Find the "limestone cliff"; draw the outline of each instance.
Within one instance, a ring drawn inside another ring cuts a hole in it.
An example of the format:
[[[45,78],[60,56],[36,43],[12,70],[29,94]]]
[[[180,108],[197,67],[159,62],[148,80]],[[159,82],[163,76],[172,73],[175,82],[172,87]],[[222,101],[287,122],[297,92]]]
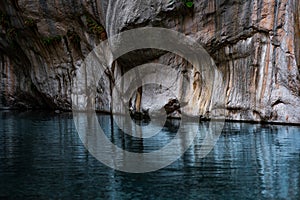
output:
[[[169,28],[185,34],[197,40],[209,53],[214,59],[223,76],[226,83],[223,90],[226,95],[226,114],[229,119],[279,122],[300,123],[300,82],[299,78],[300,60],[300,11],[299,0],[211,0],[194,0],[191,8],[187,7],[181,0],[132,1],[124,0],[83,0],[57,1],[1,0],[0,8],[0,108],[36,108],[40,107],[71,110],[71,84],[84,59],[93,48],[108,37],[126,30],[147,26],[153,26]],[[183,84],[179,82],[174,85],[175,90],[183,92],[192,115],[203,115],[201,98],[197,98],[195,90],[201,93],[201,82],[197,73],[190,64],[178,56],[169,53],[151,50],[133,52],[122,57],[115,62],[111,69],[99,83],[98,95],[96,109],[110,112],[111,86],[113,80],[129,69],[139,64],[153,61],[174,66],[189,78],[191,84]],[[143,110],[164,108],[172,113],[178,106],[172,95],[163,90],[159,99],[153,98],[155,88],[143,88],[131,102],[133,108]]]

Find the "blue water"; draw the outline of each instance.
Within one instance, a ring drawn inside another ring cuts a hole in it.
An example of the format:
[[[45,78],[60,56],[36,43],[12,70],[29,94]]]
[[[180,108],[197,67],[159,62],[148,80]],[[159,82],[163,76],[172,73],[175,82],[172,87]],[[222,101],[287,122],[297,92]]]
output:
[[[0,112],[0,199],[7,199],[300,199],[300,127],[294,126],[267,125],[238,123],[227,123],[214,149],[203,159],[199,158],[199,144],[195,143],[182,157],[171,165],[158,171],[142,174],[131,174],[113,170],[102,164],[87,152],[75,129],[71,113],[56,114],[32,112]],[[129,137],[123,135],[122,131],[112,123],[109,115],[99,115],[99,120],[106,131],[106,135],[116,142],[121,147],[134,152],[145,151],[159,148],[164,145],[175,135],[178,124],[176,120],[170,121],[164,129],[165,136],[160,137],[159,141],[151,140],[146,142],[136,141]],[[197,128],[200,124],[194,124]]]

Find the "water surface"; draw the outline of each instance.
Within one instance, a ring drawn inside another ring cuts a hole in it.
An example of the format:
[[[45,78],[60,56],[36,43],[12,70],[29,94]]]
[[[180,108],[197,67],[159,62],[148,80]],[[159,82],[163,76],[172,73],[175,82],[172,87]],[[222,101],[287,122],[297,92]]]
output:
[[[178,160],[171,165],[158,171],[144,174],[132,174],[116,171],[105,166],[95,159],[84,147],[75,129],[71,113],[63,114],[55,114],[31,112],[18,113],[14,112],[0,112],[0,198],[57,199],[63,198],[84,199],[199,199],[300,199],[300,127],[294,126],[267,125],[238,123],[226,123],[221,136],[212,152],[203,159],[199,158],[201,144],[197,142]],[[146,140],[138,140],[124,134],[115,124],[111,124],[110,115],[99,115],[99,121],[103,126],[107,136],[117,145],[129,151],[136,152],[148,152],[160,148],[169,142],[175,136],[179,123],[175,120],[170,122],[156,137]],[[202,125],[194,124],[195,129]]]

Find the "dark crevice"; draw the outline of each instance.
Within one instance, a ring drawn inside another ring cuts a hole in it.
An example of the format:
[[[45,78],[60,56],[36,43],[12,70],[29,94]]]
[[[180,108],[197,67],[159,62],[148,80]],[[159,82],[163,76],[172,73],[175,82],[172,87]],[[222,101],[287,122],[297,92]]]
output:
[[[286,104],[280,99],[277,100],[270,106],[273,107],[280,104]]]

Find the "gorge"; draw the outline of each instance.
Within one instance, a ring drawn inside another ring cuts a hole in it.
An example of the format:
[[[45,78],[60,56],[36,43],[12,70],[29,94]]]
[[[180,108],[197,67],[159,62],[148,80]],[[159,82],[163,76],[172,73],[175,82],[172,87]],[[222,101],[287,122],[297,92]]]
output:
[[[0,109],[32,109],[43,108],[65,110],[71,110],[71,91],[73,80],[87,55],[102,41],[118,33],[140,27],[161,27],[171,29],[184,34],[199,42],[214,60],[217,67],[222,73],[224,82],[223,92],[225,96],[226,118],[232,120],[273,122],[290,123],[300,123],[300,11],[299,0],[274,0],[270,1],[262,0],[194,0],[192,7],[186,6],[181,0],[134,1],[120,0],[61,0],[57,1],[1,0],[0,6]],[[185,96],[187,106],[192,107],[190,115],[201,116],[204,112],[200,96],[202,89],[202,72],[195,71],[192,65],[182,58],[171,53],[154,50],[130,52],[114,62],[106,76],[99,82],[98,99],[96,107],[98,111],[111,112],[111,84],[126,71],[138,65],[153,62],[172,66],[179,72],[178,76],[184,74],[190,82],[184,85],[179,81],[174,84],[174,88]],[[134,110],[143,110],[176,107],[167,111],[175,116],[179,115],[175,98],[163,88],[160,98],[148,100],[154,95],[151,91],[140,90],[133,100],[132,105]]]

